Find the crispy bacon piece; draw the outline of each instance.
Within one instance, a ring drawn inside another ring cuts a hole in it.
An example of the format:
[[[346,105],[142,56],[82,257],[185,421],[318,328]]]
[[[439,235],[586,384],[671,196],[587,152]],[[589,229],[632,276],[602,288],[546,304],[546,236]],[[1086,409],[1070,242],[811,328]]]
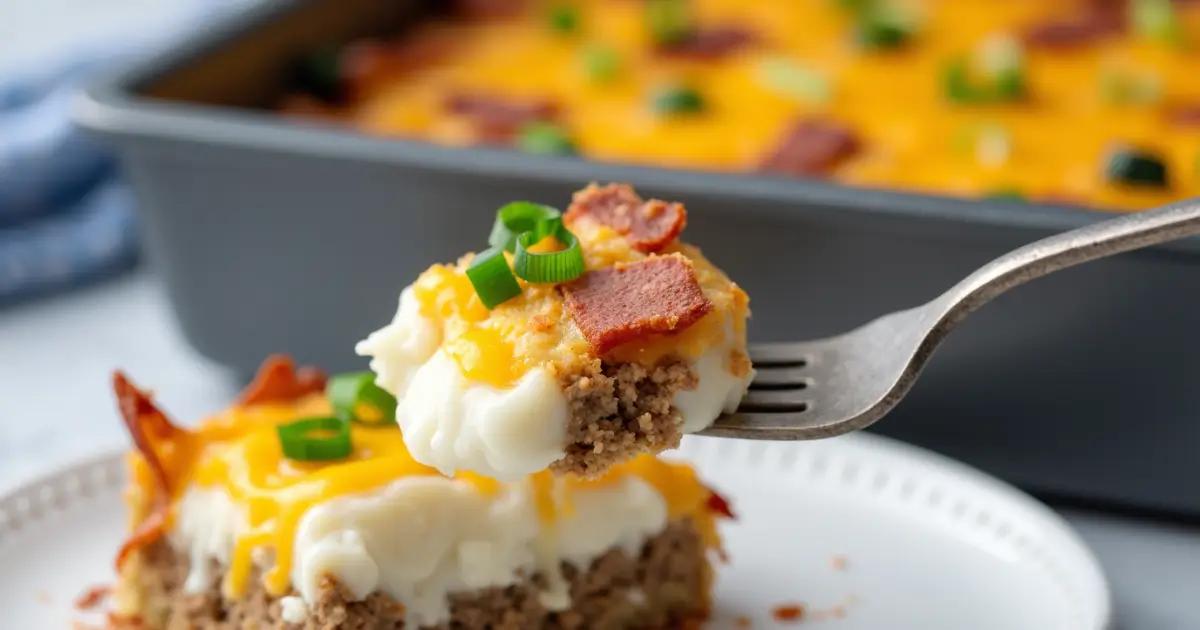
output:
[[[485,94],[460,92],[450,95],[444,102],[445,109],[450,113],[468,118],[481,138],[486,141],[504,142],[511,141],[522,126],[529,123],[554,120],[561,110],[557,103],[547,99],[536,99],[524,102],[507,100]]]
[[[1088,44],[1101,38],[1122,33],[1126,27],[1127,2],[1110,0],[1090,0],[1078,15],[1052,19],[1033,25],[1023,33],[1023,39],[1029,46],[1062,49]]]
[[[169,500],[172,491],[170,478],[155,447],[159,443],[172,441],[187,433],[173,423],[156,407],[150,396],[133,385],[122,372],[116,371],[113,377],[113,386],[120,413],[135,446],[147,464],[155,481],[154,497],[151,511],[125,542],[118,553],[116,564],[119,569],[133,551],[159,538],[163,534],[169,509]]]
[[[613,184],[603,187],[591,186],[575,194],[572,204],[564,216],[564,221],[568,226],[584,217],[597,221],[612,228],[627,239],[634,249],[646,253],[659,252],[676,239],[686,226],[687,216],[685,207],[681,204],[653,200],[645,202],[628,185]]]
[[[326,375],[319,369],[312,367],[304,367],[297,369],[292,359],[285,355],[272,355],[265,360],[254,379],[241,394],[237,404],[243,406],[272,402],[288,402],[325,389]]]
[[[684,38],[674,42],[657,45],[657,51],[663,55],[707,61],[716,60],[754,45],[760,40],[758,34],[748,28],[737,26],[724,26],[715,28],[695,30]]]
[[[435,31],[405,38],[395,42],[363,41],[350,44],[339,54],[338,67],[340,80],[356,95],[399,74],[409,72],[435,63],[453,50],[455,43],[448,34]]]
[[[814,120],[803,120],[792,128],[775,151],[764,162],[760,170],[772,173],[797,176],[825,175],[861,150],[861,143],[856,134],[848,127],[830,121]]]
[[[657,334],[681,332],[712,310],[712,304],[701,290],[690,262],[679,253],[590,271],[577,280],[561,286],[567,309],[596,354],[601,355],[624,343]]]
[[[709,511],[732,520],[736,520],[736,516],[732,511],[727,499],[715,491],[710,490],[710,495],[707,501],[707,507]]]
[[[1167,114],[1168,120],[1175,125],[1188,127],[1195,126],[1200,126],[1200,103],[1188,103],[1174,106],[1168,109]]]

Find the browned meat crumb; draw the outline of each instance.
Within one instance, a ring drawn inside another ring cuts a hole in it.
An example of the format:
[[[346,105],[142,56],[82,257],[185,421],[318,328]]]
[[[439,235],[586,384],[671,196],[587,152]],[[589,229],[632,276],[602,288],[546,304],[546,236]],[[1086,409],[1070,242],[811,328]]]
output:
[[[663,533],[648,541],[636,559],[616,549],[595,560],[585,574],[564,563],[564,575],[570,585],[573,607],[563,612],[549,612],[538,603],[538,586],[545,583],[540,575],[514,586],[452,597],[452,620],[440,628],[459,630],[616,630],[628,628],[673,628],[682,626],[685,619],[704,618],[710,577],[703,542],[689,520],[672,523]],[[137,561],[145,564],[139,573],[144,605],[145,630],[404,630],[403,608],[384,594],[373,594],[364,601],[353,601],[333,579],[323,584],[308,621],[301,626],[283,622],[280,600],[269,596],[256,578],[249,593],[234,602],[221,597],[219,576],[203,594],[186,595],[180,592],[188,571],[187,557],[161,540],[138,552]]]
[[[777,621],[784,622],[797,622],[802,620],[806,617],[806,612],[804,606],[797,604],[786,604],[775,607],[772,611],[773,616]]]
[[[682,417],[671,403],[678,391],[696,388],[698,379],[694,372],[680,360],[672,359],[650,368],[634,363],[611,364],[593,360],[559,376],[569,401],[571,415],[568,426],[569,445],[563,458],[551,464],[550,469],[556,473],[590,477],[598,476],[612,465],[642,453],[657,452],[677,447],[682,437]]]

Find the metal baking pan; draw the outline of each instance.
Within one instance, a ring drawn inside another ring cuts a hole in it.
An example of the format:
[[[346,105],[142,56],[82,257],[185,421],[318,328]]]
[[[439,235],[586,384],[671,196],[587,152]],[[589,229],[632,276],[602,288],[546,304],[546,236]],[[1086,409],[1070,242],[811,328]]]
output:
[[[199,352],[248,376],[266,353],[285,351],[336,370],[362,364],[351,352],[356,340],[391,318],[400,289],[434,261],[449,261],[484,242],[497,206],[513,199],[531,199],[563,206],[573,191],[591,180],[630,182],[646,195],[687,202],[692,217],[686,235],[745,287],[752,298],[752,338],[761,341],[818,337],[846,329],[886,312],[923,302],[996,255],[1037,238],[1103,218],[1100,213],[1061,207],[974,201],[853,189],[807,181],[666,170],[523,155],[499,150],[438,147],[286,122],[265,109],[283,91],[293,59],[313,47],[403,28],[425,10],[418,0],[282,0],[255,7],[154,59],[93,84],[78,104],[77,119],[117,148],[141,200],[146,248],[165,284],[183,332]],[[1200,352],[1196,351],[1200,318],[1200,246],[1186,241],[1085,266],[1021,287],[970,319],[945,345],[907,401],[877,429],[967,461],[1033,490],[1175,514],[1200,515],[1200,456]]]

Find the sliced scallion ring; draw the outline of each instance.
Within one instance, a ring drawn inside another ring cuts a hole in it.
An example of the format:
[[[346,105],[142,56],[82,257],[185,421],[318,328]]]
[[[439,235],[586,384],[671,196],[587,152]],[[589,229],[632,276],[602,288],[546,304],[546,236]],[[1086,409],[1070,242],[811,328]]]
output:
[[[832,95],[832,83],[824,74],[810,67],[797,63],[784,57],[773,57],[762,60],[758,68],[760,81],[771,90],[786,96],[805,102],[817,104],[828,102]]]
[[[298,420],[288,424],[277,426],[276,429],[283,453],[287,458],[297,461],[326,461],[343,459],[349,456],[353,450],[349,423],[335,417],[318,417]]]
[[[1137,32],[1143,36],[1161,43],[1171,45],[1177,45],[1183,43],[1185,39],[1185,34],[1182,23],[1171,0],[1134,0],[1131,4],[1132,22]]]
[[[493,247],[475,256],[466,270],[466,274],[482,303],[489,310],[520,295],[521,288],[508,264],[502,249]]]
[[[572,155],[576,153],[576,149],[569,135],[560,127],[551,123],[543,122],[534,122],[523,126],[520,130],[516,142],[517,148],[526,153],[538,155]]]
[[[686,38],[693,30],[693,17],[687,0],[645,0],[645,18],[647,26],[654,41],[659,44],[674,44]]]
[[[620,71],[620,59],[616,50],[609,46],[601,44],[595,44],[583,50],[581,60],[584,71],[590,81],[601,83],[613,80]]]
[[[550,27],[554,32],[565,35],[569,35],[577,32],[580,27],[580,12],[578,7],[572,4],[560,3],[556,3],[549,8],[547,18],[548,23]]]
[[[513,267],[517,275],[531,283],[554,283],[572,280],[582,275],[586,267],[578,239],[561,225],[561,218],[541,223],[537,230],[525,232],[518,238]],[[529,252],[529,249],[548,236],[554,236],[564,247],[561,251],[542,253]]]
[[[515,252],[518,237],[525,232],[537,230],[539,223],[560,217],[561,213],[556,209],[548,206],[525,201],[517,201],[505,205],[498,211],[496,220],[488,240],[489,245],[511,253]]]
[[[337,417],[348,422],[355,421],[369,425],[385,425],[394,421],[397,402],[395,397],[375,384],[375,374],[369,371],[338,374],[333,376],[326,385],[326,393]]]

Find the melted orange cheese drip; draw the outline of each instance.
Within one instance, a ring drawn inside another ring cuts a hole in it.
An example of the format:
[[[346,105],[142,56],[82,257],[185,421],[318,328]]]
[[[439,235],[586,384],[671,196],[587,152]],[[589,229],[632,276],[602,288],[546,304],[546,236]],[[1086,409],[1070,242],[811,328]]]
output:
[[[545,366],[555,373],[591,355],[589,346],[564,308],[562,297],[556,285],[529,284],[521,280],[522,294],[490,311],[483,306],[465,273],[473,256],[468,255],[454,265],[435,265],[421,275],[412,286],[422,314],[442,325],[443,350],[456,361],[465,378],[499,388],[509,387],[534,367]],[[715,307],[709,315],[677,334],[656,336],[616,348],[607,359],[653,365],[669,355],[693,360],[712,348],[731,341],[735,348],[744,349],[749,308],[748,296],[694,247],[677,243],[668,246],[664,253],[680,253],[691,261],[700,286]],[[588,270],[646,259],[647,255],[631,248],[625,238],[604,225],[576,223],[571,228],[580,242]],[[540,250],[550,249],[556,244],[550,238],[535,246]],[[736,371],[736,359],[730,369]]]
[[[304,417],[328,414],[331,408],[322,395],[312,395],[294,404],[271,404],[229,409],[161,448],[172,455],[163,460],[176,489],[176,502],[191,488],[221,489],[242,508],[249,530],[238,539],[226,576],[225,593],[232,598],[244,593],[255,568],[254,550],[267,549],[273,553],[274,563],[262,578],[269,593],[278,597],[289,592],[296,530],[304,514],[315,506],[341,496],[364,494],[403,477],[440,474],[435,470],[415,462],[404,446],[401,432],[393,425],[379,427],[354,424],[352,428],[353,452],[349,458],[334,462],[298,462],[284,458],[274,427]],[[672,518],[691,517],[714,547],[717,543],[714,519],[705,508],[709,493],[686,465],[667,463],[647,455],[617,466],[599,480],[586,482],[560,479],[545,470],[530,477],[536,507],[543,522],[550,523],[569,507],[572,493],[599,485],[610,484],[628,475],[638,476],[655,487],[668,503]],[[144,461],[134,454],[131,496],[148,502],[155,484]],[[464,472],[455,477],[489,496],[502,490],[501,484],[490,479]],[[135,503],[135,514],[146,507]]]

